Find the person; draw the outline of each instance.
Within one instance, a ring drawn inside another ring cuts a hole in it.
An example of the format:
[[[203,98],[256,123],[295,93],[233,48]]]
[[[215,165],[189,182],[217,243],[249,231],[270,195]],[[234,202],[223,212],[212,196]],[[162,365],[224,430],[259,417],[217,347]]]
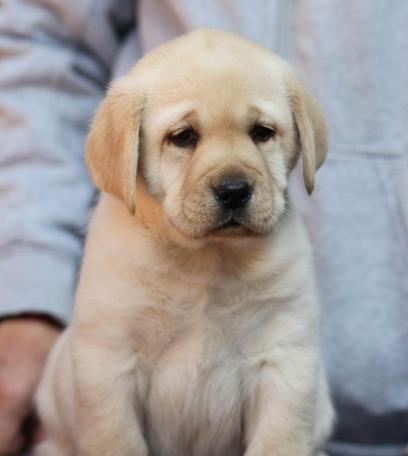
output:
[[[408,80],[408,2],[376,0],[251,0],[196,0],[46,0],[3,0],[0,4],[0,217],[0,455],[16,454],[23,443],[26,420],[31,412],[33,394],[49,350],[63,325],[69,319],[87,220],[96,194],[83,164],[83,147],[89,121],[110,79],[124,73],[141,55],[165,41],[194,28],[209,26],[239,33],[266,46],[291,61],[322,104],[331,130],[331,143],[328,161],[319,172],[316,192],[308,199],[295,180],[292,191],[305,218],[316,254],[318,288],[323,310],[322,330],[323,346],[339,422],[329,450],[332,456],[400,456],[408,443],[408,289],[407,270],[408,178],[408,92],[405,85]]]

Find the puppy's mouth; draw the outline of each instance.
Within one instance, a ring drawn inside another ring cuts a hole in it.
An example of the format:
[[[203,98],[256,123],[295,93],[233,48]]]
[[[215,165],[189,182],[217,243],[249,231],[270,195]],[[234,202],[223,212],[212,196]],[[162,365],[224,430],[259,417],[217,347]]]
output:
[[[208,231],[207,235],[212,238],[225,238],[230,237],[234,238],[245,237],[261,237],[268,234],[270,230],[266,230],[260,225],[255,224],[248,216],[245,211],[233,211],[229,214],[223,214],[223,217]]]
[[[242,224],[237,220],[233,218],[232,218],[229,220],[224,222],[220,225],[215,228],[217,230],[222,230],[234,228],[238,228],[242,227]]]
[[[265,230],[259,229],[257,225],[253,224],[243,211],[232,211],[228,213],[219,214],[218,219],[219,220],[208,223],[208,225],[190,225],[190,229],[183,223],[180,224],[173,221],[171,217],[166,217],[171,227],[181,234],[189,238],[196,239],[217,239],[249,237],[261,237],[268,233]]]
[[[248,234],[252,231],[246,224],[244,219],[237,214],[232,213],[225,218],[217,224],[212,228],[209,234],[211,235],[215,234],[216,235],[218,234],[222,236],[225,235],[237,235]]]

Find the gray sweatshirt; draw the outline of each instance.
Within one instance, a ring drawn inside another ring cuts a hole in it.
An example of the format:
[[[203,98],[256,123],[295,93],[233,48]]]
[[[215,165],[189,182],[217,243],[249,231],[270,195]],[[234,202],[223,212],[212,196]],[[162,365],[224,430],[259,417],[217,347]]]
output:
[[[195,27],[209,26],[237,32],[272,49],[291,61],[323,106],[331,131],[331,146],[327,162],[317,175],[317,188],[312,197],[307,197],[295,175],[291,190],[306,221],[314,245],[320,298],[323,309],[322,331],[323,347],[340,422],[329,450],[336,456],[398,456],[408,441],[408,0],[138,0],[70,0],[0,0],[0,316],[16,315],[28,312],[44,312],[64,322],[69,318],[87,221],[95,193],[83,164],[83,145],[89,122],[109,80],[127,70],[144,53],[163,42]]]

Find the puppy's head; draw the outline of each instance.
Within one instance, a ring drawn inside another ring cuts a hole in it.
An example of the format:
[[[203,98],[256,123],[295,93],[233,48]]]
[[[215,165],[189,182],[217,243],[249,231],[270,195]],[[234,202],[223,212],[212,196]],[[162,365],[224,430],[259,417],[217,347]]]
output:
[[[113,84],[95,117],[87,142],[87,162],[97,187],[123,200],[131,213],[144,201],[136,201],[136,176],[141,179],[148,194],[160,204],[167,227],[186,237],[198,239],[264,235],[271,231],[285,208],[288,175],[295,165],[299,155],[303,155],[303,174],[307,192],[312,193],[315,170],[323,163],[327,150],[326,129],[318,106],[285,62],[268,50],[234,35],[214,30],[199,30],[165,44],[143,58],[128,75]]]

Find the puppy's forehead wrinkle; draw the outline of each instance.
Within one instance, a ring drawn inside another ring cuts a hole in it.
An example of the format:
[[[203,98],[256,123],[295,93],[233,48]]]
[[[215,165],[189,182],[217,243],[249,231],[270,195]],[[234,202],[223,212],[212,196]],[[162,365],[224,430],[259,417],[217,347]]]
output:
[[[207,66],[203,64],[201,51],[198,56],[192,56],[192,61],[188,59],[188,64],[174,69],[170,76],[167,70],[155,78],[155,86],[150,91],[150,100],[157,110],[161,109],[178,111],[180,106],[182,111],[186,102],[194,103],[196,109],[200,109],[199,114],[206,110],[214,112],[214,107],[220,115],[220,110],[234,114],[243,107],[246,115],[250,107],[253,106],[262,112],[276,114],[276,109],[272,104],[286,105],[287,91],[285,83],[282,76],[266,68],[262,71],[253,72],[250,68],[243,67],[242,60],[233,61],[228,64],[224,61],[219,63],[214,56],[207,57],[211,60]],[[198,75],[195,79],[191,81],[191,73]],[[254,65],[259,68],[259,63]]]
[[[186,120],[189,116],[194,116],[196,113],[193,102],[184,102],[162,109],[157,115],[154,119],[155,127],[161,130],[166,130],[176,124]]]
[[[250,108],[252,112],[258,115],[260,121],[271,121],[272,123],[276,123],[278,127],[286,127],[292,123],[292,114],[289,109],[286,108],[286,106],[276,102],[274,103],[269,100],[260,99],[255,102]]]
[[[237,134],[247,133],[254,123],[259,123],[269,125],[276,128],[279,134],[286,131],[292,126],[292,120],[291,113],[283,109],[278,103],[274,103],[270,101],[262,101],[256,104],[252,104],[241,101],[235,103],[227,102],[221,107],[219,102],[215,112],[214,107],[215,103],[211,103],[208,99],[194,102],[178,103],[172,106],[160,109],[158,113],[150,116],[149,120],[156,131],[164,133],[181,128],[192,126],[198,129],[200,133],[207,137],[212,137],[221,136],[225,141],[228,137],[232,140],[235,139]]]

